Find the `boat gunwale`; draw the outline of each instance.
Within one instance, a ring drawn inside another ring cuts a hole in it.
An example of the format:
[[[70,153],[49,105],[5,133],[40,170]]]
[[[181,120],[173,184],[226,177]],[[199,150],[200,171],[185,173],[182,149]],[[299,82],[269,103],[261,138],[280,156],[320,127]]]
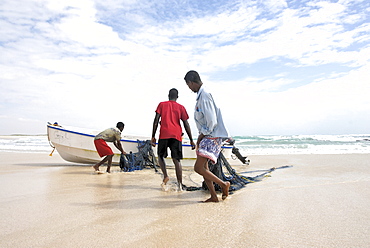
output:
[[[70,133],[76,134],[84,136],[93,137],[95,137],[95,135],[83,133],[75,131],[73,131],[66,129],[65,128],[51,125],[47,125],[48,128],[56,129],[57,130],[64,131]],[[137,141],[124,139],[122,139],[119,141],[135,143],[139,143],[138,139]],[[222,146],[223,149],[231,149],[234,147],[230,146]],[[189,147],[191,147],[191,145],[187,144],[182,144],[182,146]]]

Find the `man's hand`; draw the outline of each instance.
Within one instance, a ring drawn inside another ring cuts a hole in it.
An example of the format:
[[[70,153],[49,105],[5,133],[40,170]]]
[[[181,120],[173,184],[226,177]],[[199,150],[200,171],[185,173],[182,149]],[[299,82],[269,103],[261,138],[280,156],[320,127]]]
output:
[[[152,137],[151,142],[152,146],[155,147],[156,145],[156,141],[155,137]]]
[[[196,147],[195,143],[192,141],[191,140],[191,145],[193,151]]]
[[[201,141],[205,136],[204,134],[200,133],[197,140],[197,150],[199,146],[199,145]]]

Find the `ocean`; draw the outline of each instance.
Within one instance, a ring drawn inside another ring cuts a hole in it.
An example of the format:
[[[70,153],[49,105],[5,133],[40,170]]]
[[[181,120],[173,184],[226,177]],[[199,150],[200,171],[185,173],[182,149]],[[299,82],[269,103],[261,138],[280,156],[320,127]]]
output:
[[[240,151],[243,156],[254,155],[268,155],[291,154],[353,154],[370,153],[370,134],[357,135],[271,135],[245,136],[237,136],[233,137],[236,141],[235,145]],[[45,153],[50,153],[53,149],[49,144],[48,139],[46,135],[29,136],[15,135],[10,135],[8,136],[0,136],[0,152]]]

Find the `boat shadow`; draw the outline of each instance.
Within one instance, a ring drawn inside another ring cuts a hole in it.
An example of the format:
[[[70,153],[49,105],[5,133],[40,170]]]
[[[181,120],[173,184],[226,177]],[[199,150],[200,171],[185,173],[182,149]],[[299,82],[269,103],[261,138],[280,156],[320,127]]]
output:
[[[76,168],[80,167],[83,168],[90,167],[94,164],[80,164],[66,163],[35,163],[32,162],[28,163],[21,163],[15,164],[13,165],[22,166],[29,166],[50,167],[76,167]]]

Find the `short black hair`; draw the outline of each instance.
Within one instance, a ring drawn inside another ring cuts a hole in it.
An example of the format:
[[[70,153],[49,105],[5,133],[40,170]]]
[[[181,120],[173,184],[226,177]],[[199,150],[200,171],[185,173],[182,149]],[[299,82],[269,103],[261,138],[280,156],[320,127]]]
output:
[[[123,122],[118,122],[116,126],[118,128],[124,128],[124,126],[125,126]]]
[[[188,72],[187,73],[184,78],[185,81],[188,82],[194,82],[199,84],[203,83],[202,82],[199,75],[196,71],[192,70]]]
[[[169,99],[177,99],[178,97],[178,90],[174,88],[172,88],[169,92]]]

